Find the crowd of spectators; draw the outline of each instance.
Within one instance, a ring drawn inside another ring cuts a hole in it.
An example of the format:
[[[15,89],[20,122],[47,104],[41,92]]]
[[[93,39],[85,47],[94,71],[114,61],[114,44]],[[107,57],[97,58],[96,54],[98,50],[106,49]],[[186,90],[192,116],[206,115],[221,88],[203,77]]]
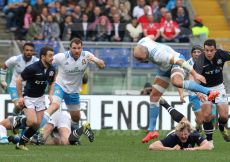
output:
[[[138,41],[142,37],[150,34],[155,36],[156,41],[167,42],[188,42],[191,31],[191,25],[189,17],[189,13],[182,0],[102,0],[8,0],[2,10],[5,15],[7,32],[15,32],[15,39],[24,40],[57,40],[68,41],[74,37],[78,37],[85,41],[108,41],[119,42],[123,41],[134,42]]]

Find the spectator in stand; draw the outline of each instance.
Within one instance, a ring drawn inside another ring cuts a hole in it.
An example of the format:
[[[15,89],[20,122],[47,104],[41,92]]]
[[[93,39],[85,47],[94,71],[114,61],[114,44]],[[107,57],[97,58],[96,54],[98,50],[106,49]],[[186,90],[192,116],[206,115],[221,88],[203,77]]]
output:
[[[78,5],[76,5],[74,9],[74,10],[71,15],[72,15],[73,21],[73,23],[80,23],[82,14],[81,9],[82,8]]]
[[[146,5],[146,1],[144,0],[138,0],[137,4],[138,2],[138,5],[134,7],[132,16],[135,17],[139,18],[140,17],[143,15],[144,15],[144,8]],[[148,13],[149,11],[148,15],[152,14],[151,9],[151,7],[147,5],[149,9],[149,10]]]
[[[136,17],[132,17],[134,18],[132,19],[130,24],[129,22],[126,26],[125,42],[126,41],[131,42],[135,42],[140,41],[138,40],[142,37],[143,33],[142,26],[140,23],[139,24]]]
[[[100,7],[103,11],[106,5],[106,0],[95,0],[96,4],[96,6]]]
[[[144,36],[153,35],[154,37],[154,41],[159,41],[160,33],[160,27],[159,23],[155,22],[154,23],[154,19],[153,15],[148,15],[148,24],[144,27],[143,32],[144,30]]]
[[[49,12],[48,7],[43,7],[41,13],[40,14],[42,18],[43,21],[45,22],[47,19],[48,14],[49,16]]]
[[[101,12],[101,8],[97,6],[96,6],[93,11],[93,16],[92,14],[90,18],[89,16],[89,21],[90,23],[94,22],[102,15]]]
[[[147,25],[144,24],[148,24],[148,20],[149,8],[150,7],[146,6],[144,8],[144,15],[142,15],[142,16],[138,18],[138,22],[142,25],[142,28]]]
[[[189,13],[186,7],[184,6],[183,5],[183,0],[176,0],[176,7],[173,9],[171,11],[173,19],[175,19],[175,16],[176,18],[178,8],[181,7],[185,10],[184,11],[185,16],[189,18]]]
[[[78,4],[81,8],[81,12],[82,10],[84,12],[86,8],[87,4],[88,3],[84,0],[78,0]]]
[[[109,12],[105,15],[109,18],[110,22],[113,22],[113,18],[115,14],[119,14],[120,12],[118,8],[114,6],[112,6],[110,10],[110,12]]]
[[[60,8],[60,11],[55,14],[55,16],[54,16],[56,21],[60,24],[62,24],[63,23],[65,18],[67,14],[67,11],[66,6],[62,5]]]
[[[32,4],[33,8],[32,6],[32,13],[33,17],[34,17],[40,14],[41,13],[43,8],[46,7],[44,3],[43,4],[43,0],[36,0],[36,2],[33,6]]]
[[[88,15],[89,20],[87,21],[92,22],[94,22],[89,19],[92,18],[94,14],[94,12],[93,12],[95,7],[95,3],[94,0],[88,0],[87,5],[84,12],[85,13]]]
[[[154,17],[154,21],[156,22],[160,22],[160,16],[161,16],[160,12],[160,8],[159,1],[157,0],[152,0],[150,1],[150,5],[152,12],[152,13]]]
[[[173,21],[172,18],[171,13],[168,11],[165,18],[166,18],[165,22],[161,24],[160,32],[162,37],[162,42],[179,42],[178,38],[176,37],[179,35],[180,31],[179,27],[177,23],[178,22]]]
[[[92,31],[93,31],[92,40],[95,41],[107,41],[109,40],[109,36],[111,35],[112,26],[108,18],[109,17],[103,16],[102,16],[98,18],[95,22],[90,25],[89,29]]]
[[[165,7],[161,7],[160,10],[160,22],[159,20],[160,24],[164,23],[166,18],[164,17],[166,17],[167,9]]]
[[[130,16],[128,8],[126,7],[124,2],[121,2],[119,6],[120,15],[121,15],[123,21],[127,22],[131,20],[131,16]]]
[[[74,10],[74,8],[76,5],[76,1],[74,0],[64,0],[66,1],[62,1],[64,2],[63,5],[65,5],[67,9],[67,14],[69,15],[70,13],[71,15]]]
[[[53,40],[51,41],[59,40],[60,35],[60,31],[59,24],[53,20],[53,17],[50,13],[47,17],[47,19],[44,25],[44,40]]]
[[[111,39],[112,41],[119,42],[123,41],[124,36],[125,34],[125,30],[126,24],[122,22],[121,23],[121,18],[119,14],[115,14],[113,17],[112,30],[111,35]]]
[[[91,36],[91,32],[89,30],[88,15],[84,13],[83,12],[82,17],[81,23],[74,23],[73,26],[72,30],[73,34],[72,33],[73,37],[76,37],[84,41],[89,41]]]
[[[126,11],[124,12],[129,13],[130,13],[131,8],[131,4],[130,1],[126,0],[113,0],[114,6],[121,9],[121,5],[123,5],[124,6]]]
[[[19,26],[18,21],[19,20],[24,19],[20,17],[19,17],[18,13],[23,12],[25,6],[26,8],[27,4],[22,0],[8,0],[7,4],[3,9],[3,11],[6,17],[6,26],[7,32],[10,31],[16,31]]]
[[[104,15],[108,16],[108,12],[109,14],[111,9],[114,5],[113,2],[113,0],[107,0],[105,7],[103,11],[103,15]],[[118,7],[117,6],[117,8],[118,8]]]
[[[176,7],[176,0],[168,0],[165,7],[166,7],[168,11],[170,11]]]
[[[193,36],[198,36],[201,40],[201,42],[205,42],[203,41],[207,39],[205,38],[208,38],[209,32],[208,26],[207,28],[205,25],[203,25],[202,19],[198,17],[195,17],[194,21],[195,23],[193,27],[192,28],[192,32]]]
[[[26,12],[23,17],[23,26],[21,28],[17,29],[17,32],[15,32],[15,39],[20,40],[24,40],[25,38],[26,33],[27,33],[29,28],[32,23],[32,13],[31,15],[32,11],[32,6],[30,5],[28,5],[26,9]]]
[[[178,7],[177,10],[177,14],[175,18],[175,20],[178,24],[181,32],[180,31],[179,38],[179,42],[189,42],[189,37],[190,37],[192,33],[190,29],[190,21],[189,17],[186,16],[184,10],[184,8],[182,7]]]
[[[58,12],[60,12],[61,6],[62,6],[61,2],[57,1],[58,2],[50,3],[48,7],[49,13],[53,15],[55,17]]]
[[[67,15],[64,20],[64,22],[60,24],[60,30],[61,32],[60,37],[62,41],[67,41],[71,40],[72,36],[72,26],[73,24],[72,17],[71,15]]]
[[[190,28],[190,20],[188,16],[186,15],[183,7],[178,7],[177,9],[177,13],[174,20],[177,22],[180,27],[186,28]]]
[[[26,40],[31,40],[29,41],[36,40],[43,40],[44,38],[44,34],[43,36],[44,30],[44,21],[43,23],[42,19],[40,15],[36,15],[38,16],[33,17],[33,21],[29,28],[29,29],[26,35]]]

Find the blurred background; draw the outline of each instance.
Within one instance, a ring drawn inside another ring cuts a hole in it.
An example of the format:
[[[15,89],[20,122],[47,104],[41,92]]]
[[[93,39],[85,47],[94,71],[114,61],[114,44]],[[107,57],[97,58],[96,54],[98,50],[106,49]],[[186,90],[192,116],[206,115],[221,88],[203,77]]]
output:
[[[41,47],[45,45],[50,45],[55,49],[55,53],[62,52],[68,49],[69,42],[73,37],[78,37],[84,40],[84,50],[89,50],[97,56],[105,61],[107,67],[103,70],[99,70],[93,65],[88,69],[83,94],[92,94],[115,95],[113,94],[135,95],[139,94],[146,82],[152,82],[156,72],[155,66],[151,64],[139,64],[132,56],[132,49],[138,40],[147,35],[155,35],[156,41],[168,44],[187,58],[190,58],[190,51],[193,45],[202,44],[205,39],[210,38],[216,39],[219,48],[230,50],[230,28],[229,24],[230,18],[230,0],[136,0],[35,0],[0,0],[0,63],[3,64],[5,60],[14,55],[20,54],[22,45],[27,41],[34,41],[36,48],[36,54],[38,54]],[[228,94],[230,91],[230,75],[227,70],[224,70],[225,83]],[[7,81],[9,84],[12,72],[8,70]],[[176,91],[175,87],[170,86],[169,91],[172,92]],[[2,89],[0,93],[6,93]],[[227,64],[224,68],[229,68]]]

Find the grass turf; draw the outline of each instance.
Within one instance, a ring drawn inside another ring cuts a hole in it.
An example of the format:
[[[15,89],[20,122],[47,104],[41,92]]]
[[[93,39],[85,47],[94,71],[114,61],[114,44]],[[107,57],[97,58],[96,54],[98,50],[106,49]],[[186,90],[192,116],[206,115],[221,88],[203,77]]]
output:
[[[225,142],[218,131],[215,132],[214,137],[215,149],[211,151],[148,151],[148,146],[150,143],[145,144],[141,144],[141,140],[145,135],[145,131],[121,131],[104,130],[100,131],[95,131],[95,141],[92,143],[88,142],[87,138],[83,137],[81,138],[82,144],[81,146],[45,146],[28,145],[29,151],[16,150],[15,145],[11,144],[4,145],[0,145],[0,162],[68,162],[72,161],[81,162],[151,162],[168,162],[166,161],[175,162],[230,162],[230,156],[229,152],[230,148],[230,143]],[[165,131],[159,133],[161,134],[160,138],[164,137],[167,132]]]

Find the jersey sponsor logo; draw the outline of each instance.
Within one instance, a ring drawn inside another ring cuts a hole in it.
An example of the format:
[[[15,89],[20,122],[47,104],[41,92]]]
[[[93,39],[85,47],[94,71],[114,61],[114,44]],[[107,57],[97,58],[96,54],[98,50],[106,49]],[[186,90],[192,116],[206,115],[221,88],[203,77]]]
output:
[[[54,71],[50,71],[49,74],[49,76],[52,76],[50,77],[54,76]]]
[[[84,59],[82,59],[82,65],[85,65],[86,64],[86,60]]]
[[[47,82],[45,81],[40,81],[36,80],[35,83],[36,84],[43,84]]]
[[[204,65],[203,64],[203,68],[208,67],[210,65],[208,64]]]
[[[222,59],[218,59],[217,62],[218,66],[219,65],[223,63]]]
[[[65,65],[69,65],[69,62],[65,62],[64,66]]]
[[[43,75],[43,73],[38,73],[34,75],[40,76],[38,75]]]

